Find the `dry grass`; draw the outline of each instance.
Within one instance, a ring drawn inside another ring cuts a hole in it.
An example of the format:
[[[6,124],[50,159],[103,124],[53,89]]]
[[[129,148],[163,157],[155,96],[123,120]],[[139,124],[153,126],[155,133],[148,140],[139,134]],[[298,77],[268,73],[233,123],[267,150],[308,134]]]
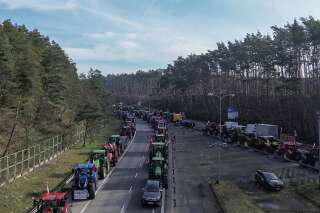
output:
[[[224,182],[220,182],[220,184],[219,185],[211,184],[212,189],[214,190],[224,210],[228,213],[260,213],[265,212],[257,206],[250,198],[250,197],[237,186],[234,183],[226,181]]]

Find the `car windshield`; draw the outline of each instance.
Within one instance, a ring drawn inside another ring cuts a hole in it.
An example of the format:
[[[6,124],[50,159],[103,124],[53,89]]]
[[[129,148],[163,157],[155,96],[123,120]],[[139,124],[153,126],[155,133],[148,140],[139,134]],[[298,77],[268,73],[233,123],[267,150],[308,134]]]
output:
[[[264,175],[267,179],[272,180],[278,180],[278,178],[275,174],[266,172],[265,174],[264,172]]]
[[[159,188],[157,184],[155,183],[148,183],[146,187],[146,191],[149,192],[158,192],[159,190]]]

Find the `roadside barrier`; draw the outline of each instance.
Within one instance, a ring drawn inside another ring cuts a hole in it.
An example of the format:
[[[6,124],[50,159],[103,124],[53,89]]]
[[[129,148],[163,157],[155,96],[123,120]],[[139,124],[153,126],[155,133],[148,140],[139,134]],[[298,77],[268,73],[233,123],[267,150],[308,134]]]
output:
[[[69,140],[61,135],[56,136],[41,142],[38,144],[16,152],[12,153],[0,158],[0,187],[17,179],[31,172],[35,169],[43,165],[56,157],[74,145],[78,143],[83,140],[85,133],[85,128],[83,123],[80,123],[76,128],[74,133]]]

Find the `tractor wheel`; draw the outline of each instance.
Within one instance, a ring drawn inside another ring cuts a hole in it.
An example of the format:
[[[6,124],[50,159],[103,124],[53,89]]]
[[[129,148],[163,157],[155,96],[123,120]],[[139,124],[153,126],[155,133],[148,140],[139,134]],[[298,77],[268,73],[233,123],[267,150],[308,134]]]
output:
[[[73,189],[71,195],[72,193],[71,198],[74,202],[75,199],[74,198],[74,191]]]
[[[103,165],[101,165],[99,169],[99,173],[100,179],[104,179],[106,175],[106,167]]]
[[[88,187],[89,199],[94,199],[95,197],[95,187],[93,183],[89,183],[91,184],[88,184]]]
[[[107,168],[107,173],[111,172],[110,171],[110,161],[108,161],[106,166]]]

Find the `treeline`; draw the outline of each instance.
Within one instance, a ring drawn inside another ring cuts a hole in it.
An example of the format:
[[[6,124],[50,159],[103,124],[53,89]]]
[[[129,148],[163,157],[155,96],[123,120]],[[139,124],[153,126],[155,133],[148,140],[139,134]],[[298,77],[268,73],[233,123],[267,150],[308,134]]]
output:
[[[184,58],[180,56],[164,70],[154,77],[155,83],[149,85],[150,79],[142,76],[152,76],[149,72],[139,72],[139,75],[128,75],[108,76],[107,79],[113,79],[113,84],[107,83],[108,87],[118,92],[120,96],[135,97],[138,91],[147,91],[146,98],[154,105],[163,109],[170,109],[176,111],[185,111],[189,117],[197,119],[206,119],[219,120],[218,99],[208,96],[209,91],[216,94],[223,93],[235,93],[236,97],[225,99],[223,106],[224,112],[229,104],[238,107],[240,111],[240,121],[245,123],[254,122],[265,122],[277,124],[286,132],[292,133],[296,130],[300,139],[312,143],[316,141],[317,132],[316,111],[320,109],[320,21],[311,17],[298,19],[281,27],[277,26],[271,27],[273,35],[264,35],[259,32],[246,35],[245,39],[217,43],[217,48],[200,55],[190,55]],[[124,90],[119,88],[129,87]],[[226,120],[226,112],[223,116]]]
[[[29,31],[26,27],[13,24],[10,20],[6,20],[0,26],[0,151],[0,155],[4,155],[10,150],[27,146],[49,136],[68,132],[76,122],[83,120],[87,120],[89,125],[94,125],[95,121],[103,119],[108,112],[112,99],[106,89],[104,78],[99,70],[90,70],[88,75],[84,75],[78,76],[75,63],[69,58],[58,44],[47,37],[42,35],[36,30]]]

